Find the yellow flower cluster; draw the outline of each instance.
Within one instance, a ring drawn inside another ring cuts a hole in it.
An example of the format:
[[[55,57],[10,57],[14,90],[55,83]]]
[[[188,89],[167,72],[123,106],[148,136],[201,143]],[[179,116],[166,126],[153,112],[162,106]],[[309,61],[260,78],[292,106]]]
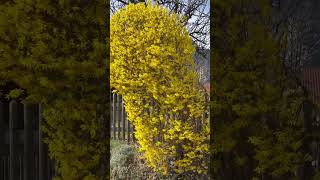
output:
[[[180,173],[188,172],[199,173],[205,173],[208,168],[207,160],[209,152],[209,120],[208,115],[204,115],[208,110],[208,103],[205,92],[200,88],[194,68],[193,56],[195,49],[187,31],[180,22],[180,17],[157,5],[147,5],[141,4],[130,4],[116,13],[111,17],[110,44],[111,56],[110,61],[111,86],[115,88],[116,92],[123,95],[128,117],[135,127],[135,134],[146,162],[157,171],[166,174],[171,172]]]

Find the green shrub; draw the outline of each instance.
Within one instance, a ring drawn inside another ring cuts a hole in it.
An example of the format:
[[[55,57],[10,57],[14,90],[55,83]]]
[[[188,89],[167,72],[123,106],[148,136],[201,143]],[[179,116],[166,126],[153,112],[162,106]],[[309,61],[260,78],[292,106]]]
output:
[[[141,154],[137,152],[135,147],[133,145],[129,145],[121,143],[117,141],[111,141],[111,156],[110,161],[111,175],[111,179],[118,180],[133,179],[131,180],[151,179],[152,176],[156,178],[156,174],[150,168],[146,167],[144,161],[140,159]]]
[[[135,155],[135,151],[133,147],[129,145],[124,145],[126,144],[119,146],[111,152],[111,158],[110,163],[112,169],[112,167],[121,166],[125,166],[132,163]]]
[[[111,144],[111,157],[110,159],[111,177],[112,180],[128,180],[126,179],[135,180],[145,180],[154,179],[158,180],[171,179],[203,179],[198,176],[196,177],[187,177],[180,175],[176,174],[171,176],[166,176],[158,174],[146,165],[145,161],[141,159],[141,153],[138,153],[136,147],[122,143],[118,141],[111,141],[110,146]]]

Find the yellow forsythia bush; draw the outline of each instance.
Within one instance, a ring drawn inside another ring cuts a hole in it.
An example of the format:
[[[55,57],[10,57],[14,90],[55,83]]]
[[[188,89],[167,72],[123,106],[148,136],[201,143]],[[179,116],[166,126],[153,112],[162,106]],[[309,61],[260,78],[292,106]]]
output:
[[[194,63],[193,56],[195,51],[188,33],[181,23],[179,15],[169,13],[167,9],[154,5],[140,4],[130,4],[116,13],[111,18],[110,43],[111,53],[110,62],[111,86],[115,88],[117,93],[123,96],[128,117],[135,127],[135,134],[146,161],[154,170],[164,174],[173,173],[197,173],[201,174],[206,173],[208,166],[207,162],[209,151],[209,120],[208,115],[204,115],[208,108],[208,104],[205,92],[200,88],[197,75],[194,70]]]

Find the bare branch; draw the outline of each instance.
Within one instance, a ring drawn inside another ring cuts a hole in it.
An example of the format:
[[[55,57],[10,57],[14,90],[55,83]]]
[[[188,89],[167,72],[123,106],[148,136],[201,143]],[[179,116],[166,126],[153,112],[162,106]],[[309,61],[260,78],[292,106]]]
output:
[[[210,11],[208,6],[209,4],[209,0],[153,0],[158,4],[167,8],[170,12],[174,12],[181,15],[185,17],[183,24],[188,30],[193,40],[198,47],[203,49],[205,48],[209,48],[210,44],[209,40],[210,30]],[[129,1],[121,0],[111,0],[110,3],[111,10],[111,14],[115,13],[121,8],[130,3],[146,2],[148,0],[127,0]]]

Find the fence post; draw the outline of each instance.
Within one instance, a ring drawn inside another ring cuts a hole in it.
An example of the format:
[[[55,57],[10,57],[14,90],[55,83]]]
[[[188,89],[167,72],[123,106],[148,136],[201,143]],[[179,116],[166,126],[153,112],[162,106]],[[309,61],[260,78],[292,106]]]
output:
[[[130,142],[130,135],[131,131],[130,127],[131,129],[129,119],[127,118],[127,114],[126,111],[124,115],[127,122],[127,136],[128,140],[127,138],[128,145]]]
[[[14,180],[17,179],[18,171],[17,173],[18,168],[16,160],[17,159],[16,152],[15,142],[14,141],[15,137],[15,133],[14,131],[15,127],[14,127],[17,123],[19,119],[18,118],[18,103],[15,101],[11,101],[9,105],[9,152],[10,150],[9,159],[9,178],[10,180]]]
[[[121,130],[120,132],[121,126],[120,128],[121,124],[120,125],[121,121],[120,123],[121,120],[121,112],[120,105],[121,107],[120,98],[121,100],[120,95],[117,95],[117,117],[118,125],[117,129],[118,133],[118,138],[120,141],[121,137]]]
[[[8,171],[9,163],[9,158],[8,157],[4,157],[4,174],[3,179],[8,179],[9,177]]]
[[[24,179],[23,178],[23,156],[21,153],[19,156],[19,176],[20,180]]]
[[[116,95],[117,94],[113,93],[113,98],[112,103],[113,109],[111,110],[113,110],[112,114],[113,120],[113,129],[112,127],[113,133],[113,137],[115,140],[116,136],[116,129],[115,131],[116,125],[116,109],[117,111],[116,104]]]
[[[121,106],[122,104],[121,108],[122,106],[121,110],[122,122],[122,127],[123,125],[122,129],[123,139],[125,142],[125,137],[126,131],[125,126],[126,128],[125,121],[125,110],[123,101],[123,97],[122,96],[122,100],[121,104],[122,102]]]
[[[110,130],[110,139],[112,139],[113,122],[114,119],[113,114],[113,97],[112,99],[113,94],[111,92],[110,94],[110,113],[109,111],[110,115],[110,126],[109,124]]]
[[[4,124],[5,126],[4,121],[4,106],[3,102],[0,102],[0,128],[1,138],[4,137],[2,134],[4,131],[4,127],[5,129]]]
[[[52,175],[51,170],[51,160],[48,155],[46,158],[47,159],[46,164],[47,162],[47,169],[46,173],[47,175],[47,179],[50,180],[52,177],[51,173]]]
[[[0,152],[3,153],[1,152],[5,151],[5,126],[4,117],[5,119],[4,115],[5,111],[4,113],[4,106],[3,102],[0,102]],[[1,167],[2,165],[2,160],[1,162]],[[0,168],[0,173],[2,172]]]
[[[0,179],[4,179],[6,178],[5,175],[5,157],[2,153],[6,152],[6,147],[7,145],[5,143],[5,132],[6,134],[5,127],[5,118],[4,113],[5,115],[4,108],[4,103],[0,102],[0,153],[1,151],[0,160]]]
[[[33,129],[34,125],[33,122],[37,117],[36,110],[36,106],[30,104],[26,104],[25,102],[24,107],[24,180],[34,180],[33,167],[34,169],[34,144],[33,137],[34,139]]]
[[[135,127],[133,126],[132,125],[133,129],[132,134],[133,138],[133,142],[136,142],[135,131]]]

